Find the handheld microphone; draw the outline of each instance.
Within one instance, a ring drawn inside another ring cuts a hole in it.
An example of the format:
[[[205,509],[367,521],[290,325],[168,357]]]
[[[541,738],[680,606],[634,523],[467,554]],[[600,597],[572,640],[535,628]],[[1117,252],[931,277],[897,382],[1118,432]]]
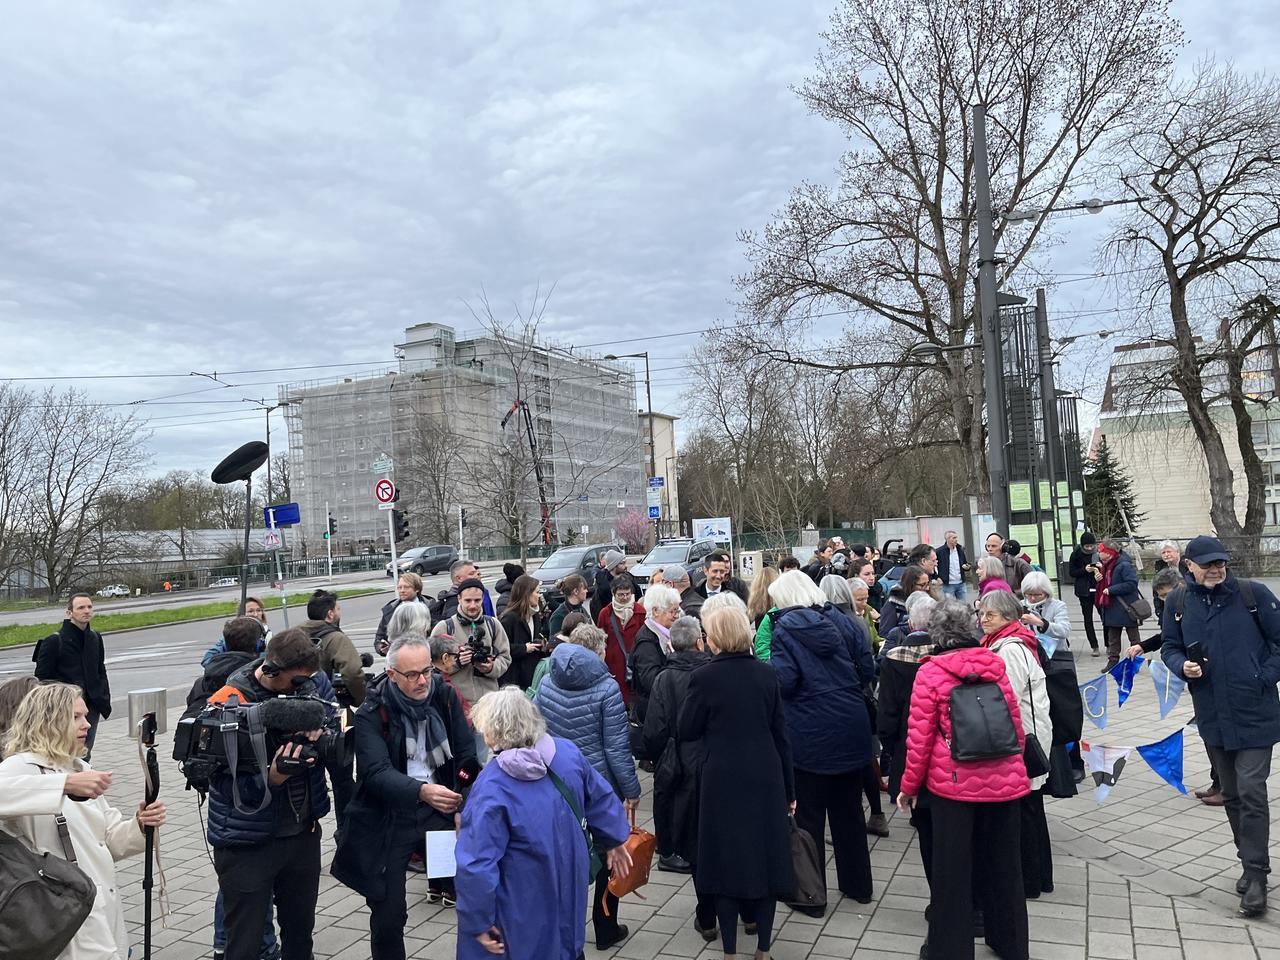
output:
[[[481,764],[474,756],[464,761],[460,764],[457,773],[457,778],[460,786],[463,787],[471,786],[482,770]]]

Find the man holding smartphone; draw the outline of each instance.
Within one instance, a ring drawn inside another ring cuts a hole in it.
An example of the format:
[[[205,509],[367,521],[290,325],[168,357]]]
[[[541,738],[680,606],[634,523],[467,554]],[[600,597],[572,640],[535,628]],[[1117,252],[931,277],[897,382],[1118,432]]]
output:
[[[1221,780],[1225,804],[1243,873],[1235,888],[1242,896],[1239,913],[1250,918],[1266,912],[1269,832],[1268,780],[1273,746],[1280,738],[1280,605],[1272,592],[1261,582],[1237,579],[1229,568],[1229,556],[1219,539],[1199,535],[1188,544],[1185,553],[1189,574],[1184,585],[1171,592],[1163,607],[1161,656],[1169,670],[1187,679],[1194,703],[1199,732]]]

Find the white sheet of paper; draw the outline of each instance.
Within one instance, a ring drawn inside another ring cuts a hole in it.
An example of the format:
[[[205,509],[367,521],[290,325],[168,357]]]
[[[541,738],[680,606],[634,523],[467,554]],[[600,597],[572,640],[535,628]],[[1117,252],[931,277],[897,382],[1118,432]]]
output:
[[[425,834],[426,860],[426,877],[433,878],[454,877],[456,873],[456,862],[455,855],[457,836],[451,829],[444,831],[430,831]]]

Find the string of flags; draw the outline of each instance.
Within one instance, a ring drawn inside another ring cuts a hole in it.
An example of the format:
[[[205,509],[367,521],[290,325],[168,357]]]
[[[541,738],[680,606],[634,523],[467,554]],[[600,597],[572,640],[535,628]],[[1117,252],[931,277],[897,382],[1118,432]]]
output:
[[[1119,779],[1132,752],[1136,751],[1152,770],[1166,782],[1184,794],[1188,791],[1183,782],[1184,730],[1181,728],[1159,741],[1134,747],[1093,745],[1082,740],[1080,744],[1081,755],[1094,783],[1095,801],[1101,805]],[[1185,680],[1175,675],[1158,659],[1148,661],[1140,655],[1131,659],[1123,659],[1114,667],[1095,678],[1079,685],[1086,717],[1099,729],[1105,729],[1107,723],[1109,682],[1114,679],[1117,690],[1117,708],[1122,707],[1132,692],[1135,679],[1145,664],[1154,684],[1161,720],[1178,704],[1186,685]]]

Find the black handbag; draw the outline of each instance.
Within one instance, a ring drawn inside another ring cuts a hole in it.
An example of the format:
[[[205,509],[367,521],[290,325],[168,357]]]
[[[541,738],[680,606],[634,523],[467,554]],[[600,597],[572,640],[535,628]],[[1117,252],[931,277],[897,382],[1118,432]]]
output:
[[[1154,613],[1151,603],[1139,592],[1136,600],[1131,602],[1122,597],[1117,596],[1112,598],[1119,602],[1129,616],[1139,625],[1153,617]]]
[[[72,940],[90,913],[96,896],[96,884],[78,867],[65,816],[55,816],[64,859],[48,853],[38,853],[19,838],[0,830],[0,960],[55,960]]]
[[[825,912],[827,897],[824,866],[819,858],[816,843],[808,832],[799,827],[793,816],[789,818],[790,830],[790,846],[794,880],[794,889],[783,901],[793,908],[812,917],[821,917]]]

